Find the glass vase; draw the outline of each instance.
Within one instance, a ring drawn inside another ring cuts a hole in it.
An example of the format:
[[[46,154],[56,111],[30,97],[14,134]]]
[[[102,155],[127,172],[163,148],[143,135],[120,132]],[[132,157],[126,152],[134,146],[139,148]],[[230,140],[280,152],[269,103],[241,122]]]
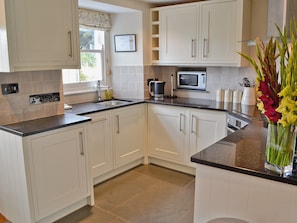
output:
[[[280,124],[274,124],[270,123],[268,126],[267,138],[266,147],[266,155],[265,168],[275,172],[281,175],[285,175],[292,172],[293,164],[293,159],[295,154],[296,130],[294,125],[289,125],[291,126],[285,127]]]

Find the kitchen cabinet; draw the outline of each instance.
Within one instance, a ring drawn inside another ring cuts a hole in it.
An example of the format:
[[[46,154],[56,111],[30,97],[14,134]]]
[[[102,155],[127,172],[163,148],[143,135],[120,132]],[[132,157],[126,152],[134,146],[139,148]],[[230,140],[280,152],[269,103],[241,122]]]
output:
[[[200,26],[200,38],[199,63],[207,65],[222,65],[239,66],[243,65],[243,61],[241,57],[237,52],[242,52],[248,54],[248,46],[243,40],[249,39],[250,29],[250,0],[215,0],[213,1],[205,1],[200,3],[200,20],[199,18]]]
[[[192,3],[190,4],[185,4],[173,6],[163,7],[159,9],[159,16],[160,20],[159,25],[160,30],[159,35],[160,46],[159,59],[159,64],[173,64],[177,63],[186,64],[198,63],[197,47],[198,43],[197,34],[197,28],[198,4]]]
[[[250,39],[250,17],[251,11],[250,0],[211,0],[206,1],[153,8],[151,11],[151,23],[152,53],[152,64],[167,65],[215,66],[234,66],[238,67],[247,65],[247,63],[237,52],[249,54],[249,48],[244,40]]]
[[[226,123],[226,112],[214,111],[203,109],[199,109],[160,105],[154,105],[150,104],[148,107],[148,156],[187,166],[194,166],[190,161],[190,157],[197,152],[202,150],[211,144],[226,136],[226,131],[225,127]]]
[[[189,153],[188,157],[190,157],[198,152],[202,151],[202,150],[226,136],[226,112],[208,110],[196,109],[190,109],[190,127],[189,136],[190,134],[189,141]],[[196,166],[190,162],[190,159],[187,159],[189,165]]]
[[[188,125],[188,111],[186,108],[170,106],[162,105],[156,105],[148,104],[148,148],[149,156],[154,157],[176,163],[181,164],[185,164],[186,152],[187,145]]]
[[[1,200],[5,202],[1,209],[11,222],[22,222],[26,223],[37,222],[52,222],[58,218],[71,212],[89,203],[92,195],[92,189],[89,178],[88,157],[88,152],[86,144],[85,128],[85,124],[79,124],[24,137],[8,133],[10,132],[0,131],[0,137],[2,145],[1,150],[1,176],[3,180],[1,183],[0,195],[6,195],[7,198],[1,196]]]
[[[113,124],[112,131],[112,136],[114,156],[114,167],[117,168],[122,166],[132,161],[144,156],[144,121],[144,105],[134,105],[136,106],[131,106],[117,109],[112,111],[112,120]]]
[[[93,119],[87,126],[87,141],[90,152],[90,161],[93,184],[96,184],[101,182],[133,167],[140,164],[138,161],[134,166],[133,162],[143,158],[144,156],[145,119],[144,104],[140,104],[104,111],[85,115]]]
[[[94,178],[99,176],[113,169],[112,151],[111,124],[110,111],[100,112],[86,115],[93,120],[87,125],[87,137],[88,147],[91,155],[90,156],[91,175],[93,179]]]
[[[78,25],[78,6],[76,0],[53,0],[49,1],[45,0],[2,0],[0,3],[0,24],[1,28],[0,35],[0,72],[28,71],[37,70],[49,70],[67,68],[80,68]]]

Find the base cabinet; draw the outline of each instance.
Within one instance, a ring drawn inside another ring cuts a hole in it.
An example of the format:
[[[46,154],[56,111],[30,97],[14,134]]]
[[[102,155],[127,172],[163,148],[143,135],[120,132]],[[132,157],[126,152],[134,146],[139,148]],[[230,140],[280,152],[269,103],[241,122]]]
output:
[[[190,161],[190,157],[197,152],[202,150],[213,143],[226,136],[225,124],[226,122],[226,116],[225,112],[207,110],[203,109],[197,109],[169,106],[148,104],[148,156],[175,163],[193,167],[194,166]]]
[[[135,106],[124,108],[117,109],[112,112],[113,128],[112,128],[114,159],[114,167],[117,168],[130,162],[136,159],[140,158],[144,156],[144,126],[144,105]]]
[[[30,138],[25,138],[28,144],[25,150],[25,155],[27,155],[33,199],[35,216],[36,221],[48,216],[89,195],[90,191],[88,188],[89,182],[88,183],[87,162],[87,154],[85,142],[84,127],[71,129],[57,133],[53,133],[42,136],[37,136]]]
[[[208,110],[198,109],[191,109],[190,114],[189,148],[189,157],[197,153],[226,136],[226,113],[224,112]],[[197,166],[190,162],[190,159],[187,159],[189,166]]]
[[[89,176],[88,151],[86,146],[85,129],[84,123],[46,132],[25,137],[18,136],[4,131],[0,131],[0,139],[3,144],[0,154],[1,160],[0,165],[2,181],[0,183],[0,208],[2,213],[12,222],[34,223],[37,222],[51,222],[89,203],[92,198],[92,187]]]
[[[110,112],[100,112],[88,115],[92,120],[87,127],[87,139],[88,147],[90,151],[90,155],[91,175],[93,178],[105,173],[113,169],[113,162],[112,158],[113,156],[112,152],[111,129],[111,121]]]
[[[144,151],[145,121],[144,104],[140,104],[111,110],[103,112],[94,113],[86,116],[91,117],[92,121],[87,126],[88,137],[87,142],[90,149],[90,161],[92,176],[95,184],[114,176],[119,173],[117,170],[132,163],[136,160],[140,159],[144,157]],[[103,174],[107,176],[102,178]]]
[[[151,156],[162,159],[175,162],[181,164],[185,164],[187,142],[186,137],[188,133],[188,129],[187,124],[188,114],[187,110],[181,107],[177,107],[160,105],[154,105],[148,104],[148,146],[149,156]]]

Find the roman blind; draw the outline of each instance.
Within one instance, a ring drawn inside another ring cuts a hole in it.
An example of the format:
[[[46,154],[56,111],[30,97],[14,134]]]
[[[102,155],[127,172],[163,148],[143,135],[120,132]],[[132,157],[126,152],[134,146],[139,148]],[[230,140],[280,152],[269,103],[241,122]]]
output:
[[[84,9],[79,9],[79,23],[81,27],[89,28],[93,28],[104,31],[108,31],[112,28],[111,27],[110,17],[108,13],[90,10]]]

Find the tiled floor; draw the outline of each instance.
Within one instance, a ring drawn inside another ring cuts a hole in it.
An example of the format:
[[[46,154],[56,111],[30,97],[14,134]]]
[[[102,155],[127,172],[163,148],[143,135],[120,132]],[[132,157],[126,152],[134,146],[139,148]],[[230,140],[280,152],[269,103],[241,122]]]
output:
[[[116,177],[110,180],[100,184],[95,187],[95,207],[85,207],[59,220],[55,223],[75,223],[79,222],[84,223],[193,223],[194,191],[194,177],[186,174],[181,173],[153,165],[143,165]]]

